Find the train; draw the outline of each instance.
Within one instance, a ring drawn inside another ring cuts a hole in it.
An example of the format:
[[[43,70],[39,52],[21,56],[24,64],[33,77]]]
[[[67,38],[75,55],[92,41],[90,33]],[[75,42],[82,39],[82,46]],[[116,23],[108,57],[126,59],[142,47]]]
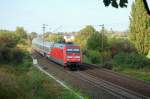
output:
[[[42,39],[38,38],[34,38],[32,41],[32,49],[36,51],[49,59],[61,65],[65,68],[67,67],[71,70],[76,70],[81,66],[82,62],[82,53],[79,45],[74,43],[68,42],[69,43],[65,42],[59,42],[61,43],[56,42],[53,42],[45,41]]]

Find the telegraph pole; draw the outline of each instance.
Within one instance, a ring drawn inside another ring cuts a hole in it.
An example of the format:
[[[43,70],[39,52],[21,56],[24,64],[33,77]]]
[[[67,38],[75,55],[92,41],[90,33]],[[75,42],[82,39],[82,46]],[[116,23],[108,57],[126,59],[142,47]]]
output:
[[[49,25],[43,24],[43,28],[42,26],[43,32],[43,52],[44,50],[44,35],[46,27],[47,26]],[[44,56],[44,53],[43,54]]]

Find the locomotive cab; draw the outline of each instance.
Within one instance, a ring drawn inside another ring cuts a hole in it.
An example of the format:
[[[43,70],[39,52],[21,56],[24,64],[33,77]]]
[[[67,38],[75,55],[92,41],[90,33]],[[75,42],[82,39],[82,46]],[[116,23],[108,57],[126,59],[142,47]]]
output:
[[[64,56],[66,57],[65,60],[67,67],[69,67],[71,69],[76,69],[80,66],[81,62],[81,54],[80,47],[78,46],[66,46],[65,50],[63,51],[65,51],[65,55]]]

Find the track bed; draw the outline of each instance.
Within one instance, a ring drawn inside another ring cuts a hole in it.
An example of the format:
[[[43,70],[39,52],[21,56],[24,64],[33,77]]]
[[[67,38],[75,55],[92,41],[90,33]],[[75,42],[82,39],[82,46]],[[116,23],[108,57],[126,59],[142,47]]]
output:
[[[147,99],[149,96],[150,98],[150,87],[149,83],[145,83],[145,82],[132,79],[126,76],[121,75],[112,71],[111,71],[104,69],[99,69],[92,66],[88,66],[84,64],[84,66],[83,70],[74,71],[70,71],[65,69],[59,65],[54,63],[42,56],[35,52],[33,52],[32,55],[34,58],[38,59],[39,66],[40,66],[51,74],[53,75],[62,81],[68,84],[77,90],[80,90],[83,94],[87,95],[90,99],[123,99]]]

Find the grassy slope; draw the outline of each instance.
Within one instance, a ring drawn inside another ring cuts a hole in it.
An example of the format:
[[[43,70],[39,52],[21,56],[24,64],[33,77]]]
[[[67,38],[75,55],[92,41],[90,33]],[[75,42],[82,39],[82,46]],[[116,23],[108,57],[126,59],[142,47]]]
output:
[[[17,44],[17,48],[18,48],[26,53],[23,59],[23,62],[16,64],[9,62],[11,63],[4,63],[0,61],[0,99],[79,99],[75,95],[66,89],[62,87],[62,86],[52,79],[51,79],[46,75],[40,71],[36,68],[32,66],[32,60],[29,55],[30,49],[26,44]]]
[[[31,66],[28,70],[21,69],[17,67],[12,65],[0,64],[0,98],[3,99],[56,99],[60,98],[63,99],[76,99],[77,97],[73,94],[67,90],[63,88],[58,83],[53,80],[48,78],[45,74],[42,73],[34,67]]]

